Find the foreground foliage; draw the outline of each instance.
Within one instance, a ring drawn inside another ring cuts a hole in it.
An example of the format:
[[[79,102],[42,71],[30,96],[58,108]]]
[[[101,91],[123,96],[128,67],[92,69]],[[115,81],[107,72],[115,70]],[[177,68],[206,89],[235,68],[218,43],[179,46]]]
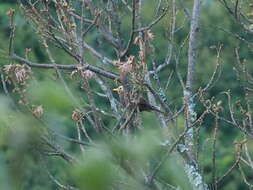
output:
[[[167,1],[89,1],[40,0],[36,1],[1,2],[0,15],[1,29],[0,37],[3,43],[0,44],[1,84],[2,95],[0,99],[0,164],[2,169],[0,173],[0,189],[87,189],[91,190],[108,189],[240,189],[252,188],[252,143],[253,131],[251,110],[252,102],[252,70],[251,61],[252,41],[252,5],[244,2],[223,0],[219,2],[205,1],[201,4],[198,0],[186,2],[173,0]]]

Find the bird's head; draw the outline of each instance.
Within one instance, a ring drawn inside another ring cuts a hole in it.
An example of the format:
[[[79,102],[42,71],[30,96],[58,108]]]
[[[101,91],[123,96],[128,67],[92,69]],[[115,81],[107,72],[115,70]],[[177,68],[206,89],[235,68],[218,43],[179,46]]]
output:
[[[124,86],[119,86],[118,88],[114,88],[113,91],[115,91],[120,94],[122,94],[124,90],[123,87]]]

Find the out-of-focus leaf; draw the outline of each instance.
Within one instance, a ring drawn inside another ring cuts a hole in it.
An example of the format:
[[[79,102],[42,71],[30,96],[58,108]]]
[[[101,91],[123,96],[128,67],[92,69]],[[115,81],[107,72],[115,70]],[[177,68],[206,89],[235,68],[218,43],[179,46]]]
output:
[[[29,95],[30,99],[44,106],[46,111],[47,109],[56,111],[61,112],[65,112],[73,107],[74,104],[72,99],[71,98],[67,93],[62,84],[63,83],[49,81],[45,81],[37,83],[33,83],[29,91]]]
[[[10,184],[9,178],[5,162],[4,157],[4,156],[1,152],[0,155],[0,164],[1,168],[0,173],[0,189],[10,190],[11,189]]]
[[[182,163],[184,161],[175,155],[171,155],[160,170],[159,174],[162,179],[169,184],[180,187],[180,189],[185,190],[191,190],[192,188],[191,184],[190,183],[186,174],[185,168],[182,166],[186,165]]]
[[[114,169],[112,164],[108,156],[105,152],[98,150],[92,149],[87,151],[83,157],[83,160],[79,163],[76,166],[73,171],[74,179],[75,181],[78,185],[80,189],[101,190],[101,189],[105,190],[109,190],[112,186],[114,181]]]

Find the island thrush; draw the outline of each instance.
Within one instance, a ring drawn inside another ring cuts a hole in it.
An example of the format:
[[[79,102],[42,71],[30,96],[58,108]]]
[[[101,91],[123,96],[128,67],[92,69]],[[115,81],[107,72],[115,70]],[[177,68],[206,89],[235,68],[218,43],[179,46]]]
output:
[[[150,105],[147,100],[142,97],[140,97],[137,103],[138,108],[140,112],[146,111],[150,112],[151,111],[155,111],[160,113],[164,113],[163,114],[165,113],[154,106]],[[119,86],[119,87],[112,90],[115,91],[118,93],[120,99],[120,103],[121,102],[123,106],[127,106],[128,97],[127,99],[125,92],[124,94],[124,90],[123,86]]]

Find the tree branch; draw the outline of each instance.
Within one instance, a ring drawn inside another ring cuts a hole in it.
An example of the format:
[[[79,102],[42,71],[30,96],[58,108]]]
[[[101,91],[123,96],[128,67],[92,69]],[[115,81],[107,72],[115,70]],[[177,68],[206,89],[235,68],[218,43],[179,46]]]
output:
[[[31,67],[41,68],[48,69],[54,69],[56,68],[66,70],[74,70],[80,68],[89,70],[95,73],[110,79],[115,80],[119,80],[119,76],[116,74],[111,72],[105,71],[102,69],[98,67],[92,66],[87,63],[84,63],[83,66],[77,65],[69,65],[51,64],[43,64],[33,63],[30,61],[15,54],[9,57],[9,58],[20,63],[21,64],[25,64]]]

